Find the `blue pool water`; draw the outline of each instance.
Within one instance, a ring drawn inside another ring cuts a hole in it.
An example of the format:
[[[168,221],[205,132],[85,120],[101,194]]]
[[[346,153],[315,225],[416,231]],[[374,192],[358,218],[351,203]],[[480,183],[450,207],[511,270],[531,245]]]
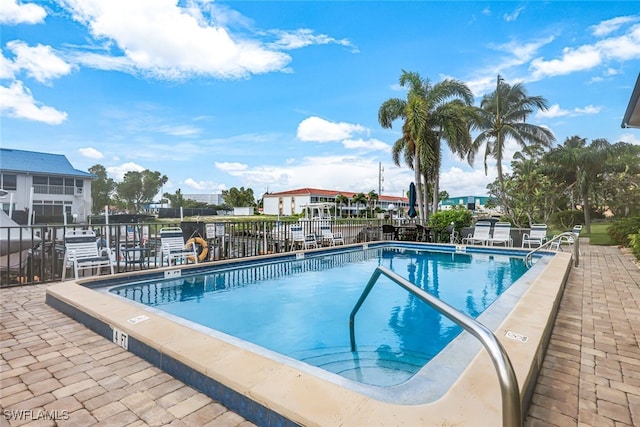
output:
[[[383,386],[400,384],[412,376],[461,332],[460,328],[414,296],[382,276],[358,313],[356,320],[357,353],[350,352],[349,315],[375,268],[379,265],[389,268],[423,289],[474,318],[480,314],[528,270],[522,258],[503,255],[434,252],[391,247],[327,254],[299,259],[264,263],[210,271],[177,279],[149,281],[114,287],[111,292],[263,347],[365,384]]]

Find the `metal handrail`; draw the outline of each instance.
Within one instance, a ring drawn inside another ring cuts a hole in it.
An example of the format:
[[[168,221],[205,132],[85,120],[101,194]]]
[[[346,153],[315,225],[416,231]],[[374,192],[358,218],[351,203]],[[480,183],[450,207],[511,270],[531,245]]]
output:
[[[511,363],[506,352],[494,334],[482,324],[421,289],[399,275],[383,266],[377,266],[350,315],[349,325],[350,329],[351,351],[356,351],[354,324],[356,314],[362,305],[381,274],[386,276],[406,290],[414,294],[423,301],[463,328],[481,342],[489,354],[497,372],[501,390],[502,400],[503,426],[522,426],[520,393],[516,376]]]
[[[524,258],[524,260],[527,265],[532,265],[532,260],[533,254],[543,249],[543,248],[550,247],[552,243],[557,242],[558,249],[560,249],[561,240],[565,238],[572,238],[573,240],[574,251],[573,255],[574,259],[574,266],[577,267],[579,266],[579,235],[571,231],[567,231],[555,236],[554,237],[538,247],[530,251]]]

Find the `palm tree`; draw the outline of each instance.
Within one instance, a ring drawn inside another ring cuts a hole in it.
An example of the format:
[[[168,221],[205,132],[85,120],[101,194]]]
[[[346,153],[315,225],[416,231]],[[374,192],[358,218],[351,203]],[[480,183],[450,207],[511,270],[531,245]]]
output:
[[[575,188],[580,197],[584,215],[586,232],[590,234],[591,216],[591,203],[590,196],[600,176],[604,171],[607,160],[612,153],[611,146],[606,139],[594,139],[591,144],[587,146],[586,139],[574,136],[565,140],[564,144],[557,147],[548,153],[549,160],[559,168],[567,177],[567,189]]]
[[[340,207],[340,215],[342,218],[342,207],[349,204],[349,199],[345,196],[342,194],[338,194],[336,197],[335,201]]]
[[[518,83],[512,86],[508,84],[498,75],[495,91],[484,96],[476,113],[474,128],[480,130],[479,134],[474,140],[468,157],[470,165],[474,162],[475,153],[479,151],[481,146],[485,145],[484,161],[485,175],[487,171],[487,159],[492,156],[496,161],[498,179],[501,189],[504,189],[504,178],[502,166],[502,162],[505,152],[505,144],[510,140],[514,141],[524,150],[530,144],[536,144],[543,147],[548,148],[555,139],[554,135],[549,129],[526,122],[527,118],[537,110],[548,110],[548,104],[547,100],[540,96],[528,96],[526,90],[522,84]]]
[[[351,199],[352,205],[353,203],[356,207],[356,216],[358,216],[359,212],[359,208],[360,204],[366,205],[367,203],[367,199],[364,193],[356,193]]]
[[[366,196],[368,201],[369,207],[371,213],[371,217],[373,217],[373,210],[377,201],[379,200],[379,197],[377,193],[373,190],[371,190]]]
[[[467,124],[468,110],[463,110],[462,105],[470,105],[473,99],[471,92],[466,85],[456,80],[446,79],[433,85],[427,80],[422,79],[418,73],[402,71],[399,82],[402,87],[408,87],[407,99],[391,98],[381,105],[378,112],[378,120],[383,128],[391,128],[394,121],[403,118],[402,135],[394,144],[392,151],[392,157],[395,164],[400,166],[402,156],[405,163],[414,171],[420,220],[425,221],[427,214],[427,204],[426,183],[430,180],[438,181],[440,162],[440,141],[443,139],[448,142],[453,151],[463,156],[467,154],[467,149],[462,147],[470,141]],[[435,199],[437,199],[438,185],[434,185]]]

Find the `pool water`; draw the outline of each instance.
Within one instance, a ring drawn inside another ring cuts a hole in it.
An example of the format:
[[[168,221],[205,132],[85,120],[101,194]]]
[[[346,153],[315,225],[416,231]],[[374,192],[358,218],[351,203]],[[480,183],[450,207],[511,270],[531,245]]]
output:
[[[337,374],[362,383],[377,386],[397,385],[409,379],[461,332],[460,328],[416,297],[382,276],[358,313],[356,320],[357,352],[350,352],[349,315],[375,268],[381,264],[459,310],[475,318],[528,270],[522,258],[499,255],[437,252],[388,247],[259,264],[245,264],[235,268],[217,269],[194,276],[184,276],[178,279],[141,282],[112,288],[111,292]]]

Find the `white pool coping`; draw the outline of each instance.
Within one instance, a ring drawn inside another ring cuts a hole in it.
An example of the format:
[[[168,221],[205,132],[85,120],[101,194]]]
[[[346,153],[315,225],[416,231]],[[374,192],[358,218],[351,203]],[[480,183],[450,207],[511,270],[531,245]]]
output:
[[[469,359],[460,372],[452,372],[448,367],[461,365],[452,363],[456,350],[441,358],[439,367],[416,374],[416,385],[396,392],[411,395],[417,393],[436,378],[447,376],[455,378],[447,388],[427,397],[421,402],[409,399],[401,403],[385,401],[384,397],[376,398],[318,372],[324,370],[283,362],[240,343],[235,343],[139,306],[116,296],[93,290],[85,286],[96,279],[88,279],[54,284],[47,289],[47,297],[72,307],[88,319],[82,323],[101,322],[144,344],[159,354],[169,357],[294,423],[310,426],[345,425],[500,425],[502,421],[501,391],[494,367],[487,353],[477,343],[475,352],[459,355]],[[492,330],[506,351],[515,371],[524,408],[526,406],[542,362],[566,279],[571,266],[571,254],[561,252],[554,254],[532,279],[524,281],[521,297],[507,316],[497,324],[496,320],[478,318]],[[507,331],[527,338],[526,342],[507,338]],[[142,314],[146,320],[136,322]]]

